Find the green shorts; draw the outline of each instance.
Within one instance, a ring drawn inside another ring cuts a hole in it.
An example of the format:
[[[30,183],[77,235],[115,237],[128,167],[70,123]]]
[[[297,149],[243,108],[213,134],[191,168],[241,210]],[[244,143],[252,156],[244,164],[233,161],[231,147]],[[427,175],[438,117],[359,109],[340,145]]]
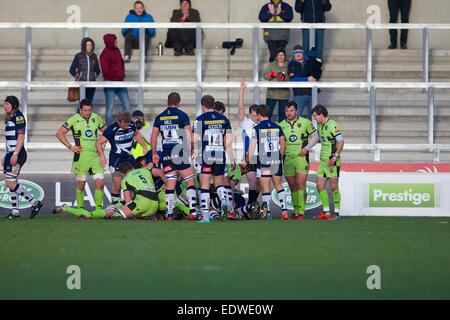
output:
[[[100,164],[100,158],[97,152],[84,151],[77,155],[76,154],[72,166],[72,172],[74,175],[81,176],[93,175],[100,174],[104,174],[104,170]]]
[[[317,171],[317,175],[318,177],[329,178],[338,178],[340,174],[341,161],[340,158],[334,163],[336,164],[332,167],[330,167],[328,163],[328,160],[321,160],[319,167]]]
[[[236,165],[236,166],[235,170],[232,170],[231,165],[228,164],[226,168],[227,168],[227,175],[230,181],[231,180],[232,180],[236,182],[236,184],[239,184],[241,180],[242,174],[241,175],[241,170],[239,165]]]
[[[141,195],[136,195],[136,196],[133,200],[126,204],[127,207],[132,211],[133,215],[137,216],[146,217],[151,216],[157,213],[158,212],[159,202],[155,200],[150,199]]]
[[[296,156],[286,156],[285,160],[284,161],[284,173],[286,177],[291,177],[296,175],[297,174],[303,174],[307,175],[309,171],[309,163],[307,158],[306,157],[302,157],[298,155],[294,155]]]

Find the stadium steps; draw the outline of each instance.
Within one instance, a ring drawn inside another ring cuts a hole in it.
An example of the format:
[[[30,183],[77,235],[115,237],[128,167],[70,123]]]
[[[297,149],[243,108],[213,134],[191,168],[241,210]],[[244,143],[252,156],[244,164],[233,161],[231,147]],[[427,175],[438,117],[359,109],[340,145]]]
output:
[[[389,89],[378,89],[377,94],[377,142],[382,143],[426,143],[428,135],[427,124],[427,93],[421,90]],[[319,95],[319,102],[329,107],[330,115],[341,123],[347,143],[368,143],[370,139],[370,118],[369,95],[366,90],[354,89],[324,89]],[[66,101],[67,89],[34,89],[29,91],[29,142],[56,142],[55,131],[76,108],[76,104]],[[422,81],[422,50],[374,50],[374,81]],[[227,51],[222,49],[203,49],[204,77],[205,81],[238,81],[242,77],[252,79],[252,53],[250,49],[238,49],[235,56],[228,56]],[[365,81],[365,51],[333,49],[326,51],[323,81]],[[152,55],[147,66],[147,81],[195,81],[195,57],[173,57],[173,50],[167,50],[163,56]],[[33,48],[33,80],[72,80],[67,71],[74,55],[79,49],[47,49]],[[448,143],[450,135],[450,90],[436,90],[435,103],[435,139],[437,143]],[[0,48],[0,80],[23,80],[25,72],[24,50],[15,48]],[[432,50],[430,54],[431,81],[450,81],[450,50]],[[163,110],[167,94],[171,90],[145,89],[145,113],[150,120],[157,114]],[[236,103],[238,94],[238,89],[223,90],[211,89],[204,92],[213,95],[228,106],[228,114],[234,127],[238,127]],[[419,152],[381,152],[382,160],[389,161],[432,161],[432,154]],[[193,118],[195,114],[195,89],[180,89],[184,110]],[[138,80],[138,57],[136,51],[132,63],[126,64],[127,80]],[[373,153],[348,151],[345,158],[350,161],[373,160]],[[94,111],[104,114],[104,96],[100,88],[96,94]],[[260,55],[261,67],[261,74],[267,64],[267,50],[263,48]],[[55,163],[64,163],[65,170],[71,155],[61,155],[61,160],[55,153]],[[13,94],[20,95],[20,91],[16,89],[8,90],[0,89],[0,95]],[[131,105],[137,104],[137,90],[130,90]],[[245,103],[249,105],[253,103],[253,91],[249,88]],[[450,154],[442,153],[441,160],[450,159]],[[265,89],[261,93],[261,101],[264,101]],[[4,128],[2,120],[0,133],[3,134]],[[42,162],[44,165],[46,156],[42,154]],[[116,110],[121,110],[116,99]],[[40,151],[33,152],[40,157]]]

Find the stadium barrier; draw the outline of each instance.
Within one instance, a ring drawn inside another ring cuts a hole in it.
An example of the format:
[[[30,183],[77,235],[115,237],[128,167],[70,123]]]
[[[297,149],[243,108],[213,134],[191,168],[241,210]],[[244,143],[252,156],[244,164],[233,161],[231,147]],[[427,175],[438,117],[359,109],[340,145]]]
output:
[[[374,153],[374,161],[380,161],[380,154],[382,150],[410,150],[412,145],[407,144],[387,145],[377,143],[376,90],[381,88],[410,89],[425,89],[428,93],[428,144],[414,145],[414,148],[424,152],[433,152],[435,163],[440,161],[440,151],[450,151],[450,144],[440,145],[434,143],[434,89],[450,89],[450,82],[430,82],[430,50],[429,46],[430,30],[450,30],[450,24],[369,24],[322,23],[318,24],[300,23],[278,24],[262,23],[0,23],[0,29],[25,29],[25,49],[26,77],[25,81],[0,81],[0,88],[21,88],[23,110],[26,116],[28,105],[28,90],[32,88],[57,88],[80,87],[81,97],[85,95],[85,87],[120,87],[137,88],[139,92],[138,106],[143,109],[144,99],[144,88],[194,88],[196,92],[197,115],[201,111],[200,100],[204,88],[239,88],[239,82],[203,82],[202,49],[202,29],[253,29],[253,81],[249,82],[248,87],[254,89],[254,103],[260,103],[260,88],[312,88],[312,98],[314,106],[318,101],[318,88],[325,88],[343,89],[347,88],[370,90],[370,144],[354,144],[353,149],[370,151]],[[338,82],[296,83],[292,82],[280,83],[261,82],[259,71],[259,42],[261,29],[309,29],[312,34],[315,29],[366,30],[366,82]],[[85,82],[51,81],[32,81],[32,63],[31,59],[32,45],[32,29],[58,29],[81,30],[83,36],[88,36],[88,30],[93,28],[104,29],[140,28],[139,81],[135,82]],[[145,28],[167,29],[172,28],[196,28],[196,82],[146,82],[145,75],[145,54],[143,49],[145,45]],[[373,82],[373,55],[372,36],[373,30],[388,30],[399,29],[422,30],[423,34],[423,75],[422,82]],[[54,147],[47,143],[46,148]],[[348,144],[346,149],[352,148]]]

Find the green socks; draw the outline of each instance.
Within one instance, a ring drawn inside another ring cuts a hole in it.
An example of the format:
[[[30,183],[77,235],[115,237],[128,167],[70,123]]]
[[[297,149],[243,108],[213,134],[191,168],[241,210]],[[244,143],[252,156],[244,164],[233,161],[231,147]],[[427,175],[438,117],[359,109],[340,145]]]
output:
[[[319,192],[320,199],[322,203],[323,207],[323,212],[325,213],[329,213],[330,209],[329,208],[329,201],[328,194],[326,190]]]
[[[339,214],[340,210],[341,196],[339,189],[333,192],[334,208],[334,212],[337,214]]]
[[[105,211],[103,209],[99,208],[97,208],[97,209],[93,211],[89,214],[89,218],[94,219],[103,219],[105,216]]]
[[[304,215],[306,207],[306,203],[305,190],[298,190],[297,193],[298,191],[299,211],[300,214]]]
[[[294,191],[296,192],[291,192],[291,196],[292,202],[294,209],[294,213],[297,214],[298,214],[300,210],[299,195],[299,191]]]
[[[86,210],[82,208],[66,207],[65,210],[66,212],[71,214],[77,217],[79,217],[83,215],[85,216],[89,216],[90,215],[89,211]]]
[[[97,209],[102,208],[103,202],[103,190],[96,189],[94,195],[94,200],[96,208]]]
[[[76,196],[77,207],[79,208],[83,208],[84,206],[84,191],[80,190],[77,187],[76,190]]]

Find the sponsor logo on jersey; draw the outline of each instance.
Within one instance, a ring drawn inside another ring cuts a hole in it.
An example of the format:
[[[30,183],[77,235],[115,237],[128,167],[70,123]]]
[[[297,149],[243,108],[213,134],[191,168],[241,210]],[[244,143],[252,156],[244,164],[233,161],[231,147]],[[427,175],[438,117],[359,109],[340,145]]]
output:
[[[88,128],[85,132],[86,137],[90,138],[91,137],[93,136],[93,131],[89,129]]]
[[[25,180],[19,180],[20,185],[27,189],[33,196],[34,198],[42,201],[44,197],[44,192],[43,188],[39,185],[33,182]],[[9,189],[3,180],[0,184],[0,207],[8,209],[12,209]],[[31,203],[27,201],[22,197],[20,197],[19,204],[19,208],[22,209],[31,208]]]
[[[290,136],[289,139],[290,142],[294,142],[297,141],[297,136],[294,134]]]

